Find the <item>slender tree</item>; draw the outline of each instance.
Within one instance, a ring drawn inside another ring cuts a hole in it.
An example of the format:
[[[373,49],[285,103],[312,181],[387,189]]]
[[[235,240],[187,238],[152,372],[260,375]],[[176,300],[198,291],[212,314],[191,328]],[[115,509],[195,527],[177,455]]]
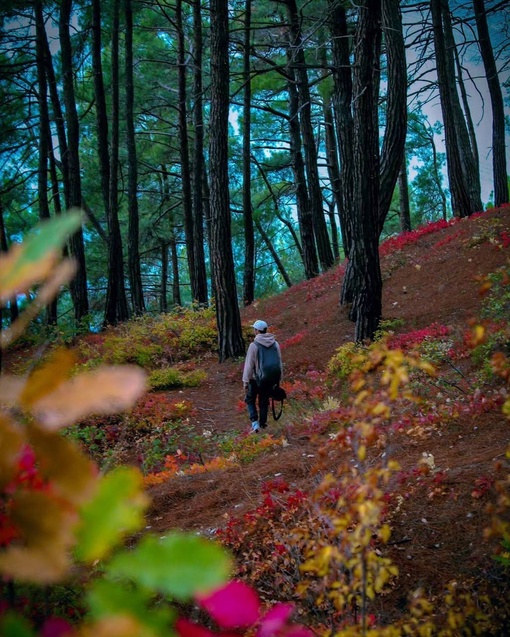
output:
[[[350,37],[348,29],[346,9],[343,5],[335,0],[329,0],[330,16],[329,26],[332,39],[332,71],[334,88],[332,99],[334,107],[336,134],[338,141],[338,150],[340,161],[340,181],[342,204],[339,208],[343,247],[345,256],[348,257],[352,238],[353,198],[353,138],[354,132],[352,112],[352,79],[350,57]]]
[[[287,8],[290,26],[289,33],[290,43],[290,65],[295,68],[295,75],[299,104],[298,116],[302,137],[307,183],[317,250],[322,269],[326,270],[334,264],[334,259],[324,214],[318,167],[318,158],[313,126],[310,89],[302,35],[297,7],[295,0],[277,0],[283,1]]]
[[[486,75],[490,95],[492,110],[492,157],[494,188],[494,202],[497,207],[509,202],[509,194],[505,147],[505,122],[504,103],[488,27],[484,0],[473,0],[473,5],[478,35],[478,41]]]
[[[187,91],[186,82],[187,72],[185,42],[185,36],[183,27],[182,0],[176,0],[175,10],[178,58],[178,122],[180,153],[182,200],[182,206],[187,257],[192,299],[195,303],[199,300],[198,281],[196,280],[197,270],[195,264],[194,232],[192,202],[191,175],[189,155],[187,106]]]
[[[343,277],[342,302],[347,298],[353,298],[349,316],[355,323],[355,341],[361,342],[372,338],[379,324],[382,311],[382,282],[378,252],[379,234],[379,135],[377,111],[377,101],[379,77],[378,71],[381,35],[381,0],[363,0],[359,5],[355,44],[354,80],[353,85],[354,106],[353,113],[353,176],[354,180],[353,195],[352,239],[350,247],[348,269],[351,275]]]
[[[299,122],[299,102],[294,77],[294,70],[289,68],[288,92],[289,96],[289,129],[290,139],[289,143],[292,169],[294,177],[297,213],[302,246],[302,255],[306,279],[311,279],[319,274],[319,265],[317,255],[313,223],[313,217],[306,182],[304,162],[301,150],[301,138]]]
[[[211,89],[210,130],[209,134],[211,227],[211,261],[215,284],[215,294],[219,356],[220,362],[229,358],[243,355],[245,350],[236,291],[235,270],[232,250],[231,221],[228,176],[229,63],[228,56],[229,33],[228,22],[228,0],[210,0],[211,18],[210,43]]]
[[[243,157],[242,161],[243,179],[243,221],[245,245],[243,292],[243,303],[246,307],[254,301],[255,291],[255,272],[254,268],[255,254],[255,245],[253,215],[251,195],[251,10],[252,0],[245,0],[244,38],[243,57],[243,81],[244,85],[243,106]]]
[[[133,308],[135,315],[141,315],[145,310],[145,305],[142,284],[139,248],[139,218],[138,195],[138,170],[134,115],[134,83],[133,60],[133,16],[131,0],[124,0],[125,24],[125,101],[126,123],[126,135],[128,162],[128,268]]]
[[[69,194],[68,207],[82,207],[82,201],[79,150],[80,135],[74,87],[73,70],[73,58],[70,34],[70,21],[72,5],[72,0],[61,0],[59,23],[59,37],[61,50],[62,78],[67,129],[67,157],[69,172]],[[75,318],[78,323],[82,321],[89,311],[83,230],[80,228],[71,238],[69,244],[71,255],[77,260],[78,270],[70,285],[71,292],[74,308]]]
[[[400,228],[401,232],[408,232],[412,230],[411,221],[408,178],[407,167],[407,160],[404,154],[398,181],[399,189],[399,210]]]
[[[94,90],[96,113],[97,139],[97,146],[102,197],[108,226],[108,260],[107,289],[105,305],[104,324],[114,325],[120,321],[128,320],[129,314],[124,282],[124,265],[122,242],[117,206],[111,208],[115,201],[110,194],[110,187],[116,187],[116,180],[112,183],[111,176],[111,169],[117,170],[110,163],[110,155],[108,146],[109,132],[107,108],[103,75],[102,61],[101,8],[100,0],[93,0],[92,7],[92,59],[94,75]],[[118,30],[116,35],[112,40],[112,54],[115,46],[116,59],[112,65],[112,79],[118,80]],[[116,114],[115,126],[118,130],[118,99],[113,103]],[[117,13],[117,22],[115,26],[118,27],[118,6],[113,8]],[[118,90],[114,96],[118,98]]]
[[[45,64],[45,29],[42,0],[37,0],[34,7],[36,30],[36,61],[38,85],[39,129],[38,168],[38,193],[39,215],[41,220],[50,219],[48,191],[48,175],[50,128],[50,123],[47,96],[47,82]],[[46,307],[46,321],[48,325],[57,325],[57,304],[53,302]]]
[[[455,215],[462,217],[468,216],[482,209],[482,204],[480,196],[479,179],[476,170],[470,146],[469,139],[456,88],[453,52],[451,47],[452,39],[448,0],[430,0],[434,37],[434,43],[442,114],[444,123],[448,173],[453,210]]]
[[[193,4],[193,40],[194,44],[193,55],[194,70],[193,75],[193,111],[194,133],[193,164],[193,230],[195,255],[194,262],[196,270],[195,278],[197,289],[197,299],[200,304],[207,305],[208,301],[208,290],[205,255],[204,220],[204,205],[203,184],[207,182],[206,176],[204,154],[203,89],[202,71],[203,57],[202,16],[201,0],[195,0]]]

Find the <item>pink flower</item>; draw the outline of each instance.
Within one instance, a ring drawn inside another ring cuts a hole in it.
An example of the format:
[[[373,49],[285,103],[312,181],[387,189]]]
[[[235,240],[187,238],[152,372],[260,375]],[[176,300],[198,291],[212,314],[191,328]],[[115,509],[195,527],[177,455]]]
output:
[[[257,594],[252,588],[240,581],[232,581],[208,594],[197,596],[197,602],[203,609],[207,611],[220,628],[225,630],[244,629],[250,629],[258,623],[256,637],[314,637],[314,633],[306,627],[291,623],[290,619],[294,610],[294,604],[278,604],[272,608],[260,618],[261,610],[261,604]],[[217,633],[205,628],[186,619],[179,618],[176,623],[175,628],[179,637],[235,637],[235,634],[221,631]]]
[[[253,625],[259,619],[260,602],[256,593],[247,585],[239,581],[232,581],[225,586],[197,599],[198,603],[207,611],[220,627],[227,629],[241,628]]]

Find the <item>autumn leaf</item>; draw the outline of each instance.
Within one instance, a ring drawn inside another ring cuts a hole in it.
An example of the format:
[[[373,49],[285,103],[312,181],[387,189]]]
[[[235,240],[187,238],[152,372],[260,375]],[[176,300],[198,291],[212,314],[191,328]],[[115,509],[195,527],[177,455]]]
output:
[[[76,547],[76,554],[79,559],[86,562],[91,562],[97,559],[103,559],[108,552],[116,545],[119,539],[129,533],[139,530],[143,523],[143,513],[149,502],[148,497],[142,492],[142,476],[135,468],[119,467],[102,478],[92,499],[84,505],[81,511],[81,518],[82,522],[77,533],[78,543]]]
[[[22,407],[28,408],[39,399],[52,392],[63,382],[69,377],[69,374],[76,362],[76,357],[70,350],[62,349],[54,351],[47,362],[30,374],[25,384],[19,400]]]
[[[23,491],[14,494],[10,511],[12,521],[20,532],[25,546],[10,546],[0,556],[0,573],[10,578],[39,583],[49,583],[61,580],[66,573],[69,566],[69,549],[73,542],[73,531],[76,521],[76,516],[72,510],[65,509],[50,493]]]
[[[20,244],[13,246],[8,252],[0,256],[0,299],[3,301],[11,299],[16,293],[22,292],[47,278],[60,258],[60,249],[67,238],[79,228],[83,220],[82,211],[74,210],[48,221],[39,224],[33,233]]]
[[[90,497],[96,482],[97,471],[93,462],[87,458],[73,442],[54,432],[47,432],[34,425],[27,428],[29,442],[36,454],[41,475],[52,482],[52,487],[57,488],[60,494],[75,504],[83,502]]]
[[[91,372],[81,374],[66,382],[59,384],[55,391],[42,397],[33,403],[33,414],[47,430],[56,430],[73,423],[93,414],[100,414],[107,415],[121,412],[131,408],[146,390],[146,374],[141,368],[133,366],[120,366],[118,367],[103,367]]]
[[[9,483],[15,473],[16,467],[16,460],[21,450],[23,443],[23,439],[21,435],[8,419],[4,416],[0,414],[0,489]]]

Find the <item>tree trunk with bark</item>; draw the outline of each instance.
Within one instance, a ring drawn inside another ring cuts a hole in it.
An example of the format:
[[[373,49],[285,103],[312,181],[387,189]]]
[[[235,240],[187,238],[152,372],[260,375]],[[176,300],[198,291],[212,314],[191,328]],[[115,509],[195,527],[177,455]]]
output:
[[[243,305],[247,306],[253,303],[255,294],[255,271],[254,267],[255,257],[255,244],[253,214],[251,195],[251,75],[251,57],[250,53],[251,43],[251,0],[245,0],[244,42],[243,59],[243,81],[244,85],[243,106],[243,159],[242,163],[243,177],[243,220],[245,244],[244,274],[243,281]]]
[[[509,202],[509,194],[507,170],[505,147],[505,120],[504,103],[487,22],[484,0],[473,0],[478,36],[478,41],[486,75],[490,95],[493,119],[492,134],[492,156],[494,188],[494,201],[496,207]]]
[[[203,184],[206,180],[205,172],[204,149],[203,96],[202,76],[203,50],[201,0],[196,0],[193,4],[193,31],[194,49],[193,53],[194,65],[193,83],[194,105],[193,113],[194,123],[193,176],[193,229],[195,256],[194,263],[196,271],[195,278],[197,289],[197,301],[205,307],[208,303],[208,289],[205,256]]]
[[[102,58],[101,11],[100,0],[93,0],[92,9],[92,58],[94,77],[94,89],[96,113],[97,139],[97,145],[102,196],[108,228],[108,262],[107,285],[103,325],[114,325],[129,318],[129,312],[124,281],[124,265],[122,241],[116,199],[110,196],[110,187],[117,187],[116,180],[111,181],[111,170],[117,170],[117,161],[114,166],[110,164],[110,155],[108,146],[109,130],[102,64]],[[112,82],[117,88],[112,90],[113,115],[114,125],[116,129],[116,152],[118,152],[118,47],[119,7],[118,2],[114,7],[114,28],[117,32],[112,36]]]
[[[36,61],[38,88],[39,126],[38,173],[38,196],[39,218],[44,221],[50,218],[48,191],[48,173],[50,126],[49,112],[47,98],[47,81],[45,65],[45,29],[42,0],[37,0],[34,6],[36,29]],[[46,307],[46,325],[57,325],[57,308],[56,299]]]
[[[445,134],[445,141],[447,157],[447,164],[453,211],[456,216],[465,217],[483,209],[480,196],[479,177],[476,173],[465,123],[456,88],[453,52],[447,45],[447,37],[451,43],[453,37],[449,32],[449,9],[447,0],[430,0],[439,89]]]
[[[349,316],[355,322],[355,341],[362,342],[372,339],[379,324],[382,312],[382,282],[378,250],[379,236],[379,135],[377,111],[378,73],[381,31],[381,0],[363,0],[359,6],[355,45],[356,54],[353,89],[354,103],[353,117],[354,131],[353,158],[354,195],[352,224],[353,236],[349,257],[350,279],[344,278],[344,287],[348,281],[352,286],[352,303]]]
[[[304,163],[301,151],[301,138],[299,122],[299,104],[293,69],[289,69],[290,78],[288,83],[289,101],[289,117],[290,153],[296,193],[296,203],[303,255],[303,262],[306,278],[310,279],[319,275],[319,267],[316,249],[312,214],[307,190]]]
[[[399,0],[382,0],[382,29],[385,46],[387,65],[387,79],[386,124],[381,156],[379,204],[379,236],[382,231],[389,209],[404,157],[407,128],[407,72],[404,41],[401,15],[399,5]]]
[[[69,196],[68,207],[74,207],[81,208],[82,204],[81,183],[79,153],[79,123],[76,106],[73,71],[72,48],[70,34],[70,20],[72,4],[72,0],[62,0],[59,19],[59,37],[61,50],[62,78],[67,129],[67,157],[69,173]],[[74,308],[75,319],[78,324],[85,318],[89,311],[85,254],[82,227],[71,238],[69,242],[70,253],[76,261],[78,266],[76,275],[69,285]]]
[[[139,248],[139,220],[138,197],[138,174],[134,116],[134,89],[133,66],[133,23],[132,4],[131,0],[124,0],[125,20],[126,25],[125,34],[125,93],[126,133],[128,170],[128,268],[134,314],[139,316],[145,312],[145,305],[142,284]]]
[[[353,138],[352,97],[352,79],[350,57],[350,37],[348,33],[346,10],[343,5],[335,0],[330,0],[330,19],[329,26],[332,38],[333,82],[333,102],[340,163],[340,181],[342,204],[339,210],[343,246],[345,257],[349,257],[350,247],[352,240],[353,194]]]
[[[325,219],[318,167],[318,159],[312,119],[311,98],[308,76],[298,12],[295,0],[284,0],[288,10],[290,26],[290,48],[288,55],[290,64],[295,70],[295,74],[299,105],[299,118],[303,147],[309,198],[311,208],[314,232],[319,260],[323,271],[333,267],[334,259]]]
[[[167,292],[168,274],[168,244],[165,240],[161,239],[160,241],[161,255],[161,271],[160,312],[165,314],[168,310]]]
[[[195,265],[195,246],[192,201],[191,176],[189,153],[187,113],[186,62],[185,39],[182,16],[182,0],[176,0],[175,9],[178,57],[178,123],[180,154],[183,221],[192,301],[198,303],[198,283],[196,279],[197,271]]]
[[[229,105],[229,63],[228,52],[229,40],[228,17],[228,0],[211,0],[210,60],[211,72],[210,144],[209,148],[210,166],[211,243],[211,261],[215,284],[215,295],[218,336],[218,352],[220,362],[243,355],[245,350],[236,290],[235,271],[232,248],[231,222],[228,174],[228,127]]]
[[[400,228],[401,232],[410,232],[412,228],[411,223],[409,192],[407,165],[407,157],[404,155],[398,181],[399,189],[399,210]]]

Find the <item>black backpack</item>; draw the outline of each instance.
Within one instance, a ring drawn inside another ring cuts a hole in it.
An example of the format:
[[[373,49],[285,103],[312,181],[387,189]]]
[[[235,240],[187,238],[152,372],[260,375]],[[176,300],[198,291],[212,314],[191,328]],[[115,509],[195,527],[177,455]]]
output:
[[[281,417],[283,409],[283,402],[286,397],[286,393],[284,389],[279,386],[282,373],[280,358],[275,342],[268,348],[256,342],[257,348],[257,357],[258,365],[255,379],[259,387],[269,391],[272,405],[273,418],[277,420]],[[275,401],[281,402],[280,411],[276,415]]]
[[[276,343],[274,343],[270,346],[266,347],[256,342],[257,348],[257,368],[255,378],[257,385],[265,390],[269,390],[280,383],[282,372],[280,359],[277,348]]]

